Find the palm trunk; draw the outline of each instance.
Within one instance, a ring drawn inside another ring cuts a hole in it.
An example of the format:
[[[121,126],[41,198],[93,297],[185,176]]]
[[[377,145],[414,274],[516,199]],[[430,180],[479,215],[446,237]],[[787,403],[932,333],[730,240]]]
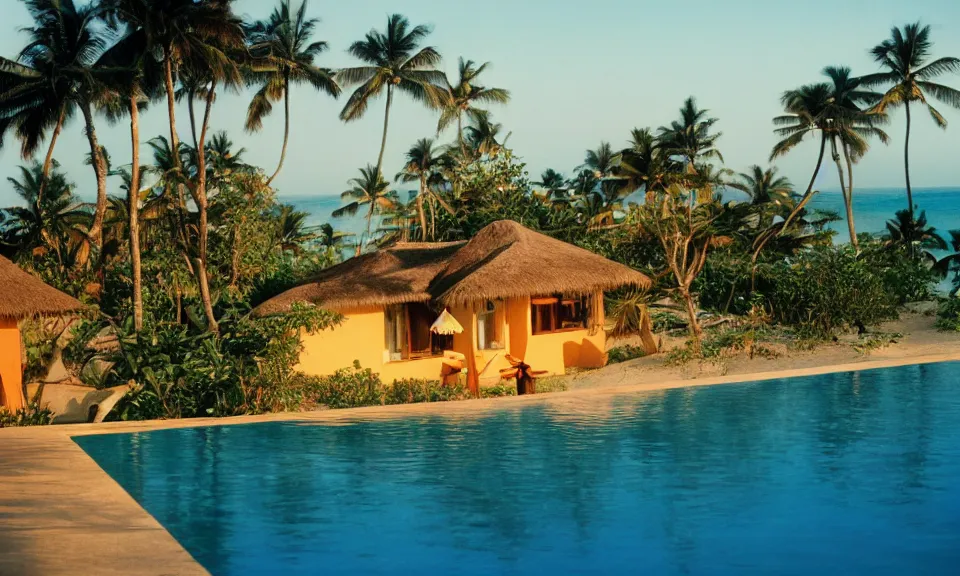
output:
[[[788,216],[779,232],[775,233],[771,232],[762,234],[755,244],[754,251],[751,258],[752,269],[751,272],[751,290],[755,290],[757,265],[760,254],[765,246],[772,238],[783,234],[788,230],[790,225],[806,206],[812,198],[813,194],[813,188],[822,165],[826,147],[827,138],[824,133],[821,140],[821,145],[817,163],[809,184],[803,197],[801,200]]]
[[[689,329],[693,344],[695,353],[699,355],[701,350],[702,330],[697,317],[696,306],[691,293],[688,289],[681,287],[680,292],[684,300],[687,310],[690,324]]]
[[[198,168],[196,200],[199,213],[199,255],[197,261],[197,274],[203,308],[208,322],[208,331],[218,333],[218,325],[213,311],[207,272],[207,257],[208,223],[206,187],[205,143],[217,81],[212,81],[206,100],[206,106],[197,150]]]
[[[857,236],[854,218],[853,203],[854,188],[853,179],[853,164],[848,146],[844,145],[843,150],[844,155],[847,166],[847,194],[849,198],[849,202],[847,208],[847,218],[852,240],[855,249],[859,254],[859,241]]]
[[[195,93],[191,90],[188,94],[188,111],[191,131],[194,147],[196,149],[198,145],[198,140],[196,128],[195,109],[194,103]]]
[[[36,201],[38,209],[42,204],[43,197],[48,179],[49,173],[52,167],[54,150],[66,118],[67,104],[64,103],[61,108],[61,112],[57,123],[51,136],[47,154],[44,161],[42,175]]]
[[[358,244],[356,252],[356,256],[360,256],[362,253],[364,242],[364,237],[369,241],[371,234],[372,219],[374,211],[375,204],[372,200],[370,207],[367,217],[367,221],[366,230],[365,236],[362,236]]]
[[[906,187],[909,207],[908,208],[911,221],[914,219],[914,205],[910,178],[909,161],[909,149],[911,126],[911,116],[909,100],[905,100],[906,119],[907,123],[905,141],[904,160]]]
[[[467,153],[465,143],[463,136],[462,119],[462,114],[458,114],[458,141],[461,151],[463,158],[466,159]]]
[[[139,115],[137,97],[133,94],[130,99],[131,133],[132,152],[131,179],[128,193],[129,237],[133,290],[132,299],[135,331],[139,332],[143,325],[143,313],[141,275],[140,242],[139,232],[138,211],[140,177],[139,128]]]
[[[802,211],[813,197],[813,189],[824,159],[826,149],[827,137],[824,133],[822,137],[820,150],[816,167],[809,184],[803,197],[785,221],[783,227],[780,232],[781,236],[785,232],[793,221]]]
[[[420,192],[417,198],[417,211],[421,228],[421,236],[423,241],[427,241],[427,224],[423,201],[426,188],[426,179],[425,175],[421,175],[420,182]]]
[[[91,159],[97,182],[97,197],[94,217],[88,235],[94,245],[98,248],[102,248],[102,231],[107,205],[107,178],[105,162],[95,129],[90,103],[85,101],[80,104],[86,126],[86,132],[91,151]]]
[[[267,181],[266,185],[269,187],[279,174],[283,167],[288,147],[288,143],[290,131],[290,85],[289,72],[287,72],[284,81],[284,96],[285,118],[284,138],[279,163],[275,172]],[[381,149],[381,159],[383,152]]]
[[[381,147],[379,154],[377,166],[377,172],[378,176],[381,175],[383,160],[387,139],[389,119],[393,96],[393,85],[392,83],[387,86],[387,98],[385,111],[384,124]]]
[[[857,251],[859,251],[853,219],[852,198],[851,200],[845,180],[845,175],[841,159],[840,153],[837,147],[836,137],[832,136],[830,141],[832,157],[837,168],[842,195],[844,202],[846,218],[850,237],[850,245]],[[841,145],[845,146],[842,142]]]
[[[170,129],[170,145],[174,169],[182,172],[180,153],[180,141],[176,127],[175,96],[172,67],[172,61],[168,50],[164,50],[164,68],[167,97],[168,117]],[[186,202],[183,184],[178,183],[176,186],[178,207],[177,212],[182,240],[185,246],[188,242],[188,237],[185,214],[186,210]]]

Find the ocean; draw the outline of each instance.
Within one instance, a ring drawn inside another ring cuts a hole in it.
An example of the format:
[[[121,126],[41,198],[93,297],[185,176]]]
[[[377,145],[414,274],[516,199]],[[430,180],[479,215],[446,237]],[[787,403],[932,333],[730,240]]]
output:
[[[885,223],[894,217],[896,211],[907,208],[905,189],[887,188],[864,188],[854,191],[854,212],[857,231],[878,234],[885,232]],[[947,230],[960,229],[960,187],[942,188],[918,188],[914,190],[914,198],[920,209],[926,211],[929,223],[946,237]],[[308,213],[310,226],[329,222],[339,231],[359,234],[364,231],[366,223],[362,214],[349,218],[334,219],[331,213],[343,204],[338,196],[318,196],[314,197],[296,196],[281,196],[280,201],[294,205],[298,210]],[[839,191],[823,191],[811,201],[811,208],[834,211],[844,218],[845,214],[842,196]],[[839,243],[845,243],[848,239],[845,219],[830,226],[838,232],[835,240]],[[727,195],[730,200],[739,199],[737,193]],[[378,225],[375,218],[374,228]]]

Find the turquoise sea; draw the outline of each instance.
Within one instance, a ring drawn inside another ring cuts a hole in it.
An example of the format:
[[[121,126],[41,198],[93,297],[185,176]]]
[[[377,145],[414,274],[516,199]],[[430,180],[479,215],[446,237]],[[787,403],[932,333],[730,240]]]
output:
[[[854,204],[857,232],[882,233],[885,229],[885,222],[894,217],[895,211],[907,208],[905,190],[896,188],[864,188],[855,191]],[[922,210],[926,210],[929,222],[945,235],[946,231],[960,228],[960,187],[918,188],[914,191],[915,201]],[[338,196],[288,196],[280,197],[281,201],[292,204],[300,210],[310,214],[310,223],[315,226],[329,221],[336,229],[346,232],[359,233],[365,229],[365,222],[361,214],[351,218],[333,219],[331,213],[343,204]],[[834,211],[843,217],[844,213],[842,195],[837,191],[823,191],[812,202],[812,208]],[[847,241],[845,222],[841,221],[832,226],[838,231],[837,242]],[[729,199],[739,199],[735,192],[729,195]]]

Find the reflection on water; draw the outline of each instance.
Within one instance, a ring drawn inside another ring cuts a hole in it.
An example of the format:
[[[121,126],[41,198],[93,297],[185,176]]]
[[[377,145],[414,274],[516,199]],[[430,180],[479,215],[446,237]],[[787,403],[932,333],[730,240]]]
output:
[[[946,574],[960,566],[960,379],[956,365],[945,364],[770,382],[685,389],[620,397],[568,397],[540,405],[451,420],[436,417],[332,426],[273,423],[78,438],[78,442],[213,574],[496,573],[802,574]]]

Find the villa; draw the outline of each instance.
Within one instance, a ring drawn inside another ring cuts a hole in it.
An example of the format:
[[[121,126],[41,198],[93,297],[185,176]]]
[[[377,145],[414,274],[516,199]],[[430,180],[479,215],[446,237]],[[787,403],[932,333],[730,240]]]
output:
[[[15,411],[25,406],[22,384],[22,354],[19,321],[38,316],[58,316],[79,310],[83,307],[80,302],[25,272],[8,259],[0,256],[0,406]]]
[[[254,312],[260,316],[281,313],[300,301],[315,304],[340,313],[345,321],[335,329],[304,335],[299,370],[311,375],[329,375],[358,361],[362,367],[374,370],[387,382],[408,378],[439,379],[455,357],[464,360],[471,390],[483,383],[499,381],[499,370],[509,367],[507,355],[522,359],[535,370],[561,375],[569,368],[595,368],[606,364],[603,292],[626,286],[650,287],[650,279],[637,271],[580,248],[532,231],[513,221],[498,221],[484,228],[470,242],[442,243],[404,243],[352,259],[326,270],[313,280],[263,303]]]

